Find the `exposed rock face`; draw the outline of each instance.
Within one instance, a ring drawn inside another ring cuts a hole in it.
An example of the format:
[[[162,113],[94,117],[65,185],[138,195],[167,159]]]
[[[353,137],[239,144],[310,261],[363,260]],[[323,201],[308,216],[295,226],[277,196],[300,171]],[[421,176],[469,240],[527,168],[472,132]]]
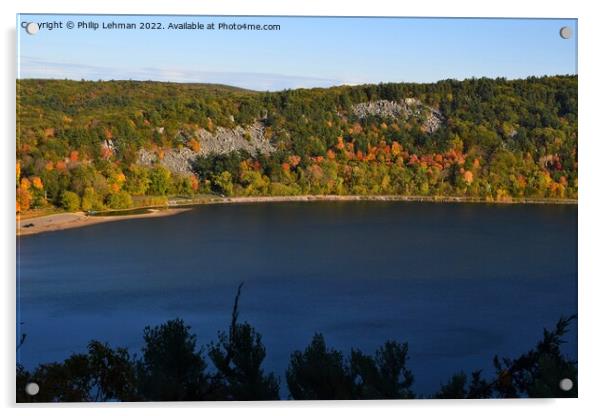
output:
[[[435,132],[440,126],[443,121],[443,117],[440,112],[434,109],[429,109],[431,110],[423,124],[423,128],[427,133],[431,134]]]
[[[200,141],[201,147],[200,154],[204,155],[214,153],[228,153],[233,151],[244,150],[252,154],[261,153],[266,154],[272,152],[274,148],[264,135],[265,128],[262,123],[257,122],[245,128],[238,126],[234,129],[230,129],[222,127],[217,127],[215,133],[210,132],[202,129],[197,131],[196,135]]]
[[[395,118],[401,117],[406,118],[414,114],[414,110],[403,102],[397,102],[385,100],[379,100],[377,101],[360,103],[353,106],[352,111],[358,118],[363,119],[369,116],[373,116]]]
[[[187,137],[180,133],[179,140],[182,145],[176,148],[164,149],[162,158],[160,162],[157,153],[146,149],[138,150],[138,161],[141,165],[150,166],[158,162],[174,173],[184,175],[192,173],[191,163],[198,157],[213,154],[225,154],[237,151],[243,150],[253,154],[269,154],[276,149],[264,135],[265,126],[260,122],[256,122],[246,127],[239,126],[232,128],[217,127],[213,133],[201,128]],[[407,98],[402,101],[395,101],[381,100],[356,104],[352,109],[354,115],[361,119],[371,116],[407,120],[411,118],[417,118],[422,120],[422,130],[428,133],[433,133],[438,129],[443,121],[443,117],[439,111],[423,104],[415,98]],[[186,142],[191,139],[196,139],[200,144],[200,150],[196,152],[185,146]],[[160,127],[155,130],[160,134],[164,133],[164,128]]]
[[[400,118],[404,120],[411,118],[424,117],[423,127],[424,131],[431,133],[435,132],[440,126],[443,121],[443,117],[439,111],[423,104],[418,99],[412,98],[407,98],[402,101],[396,101],[382,100],[360,103],[353,106],[352,110],[354,115],[361,119],[371,116],[375,116],[385,118]]]
[[[233,129],[221,127],[217,127],[214,133],[201,129],[197,130],[192,137],[200,142],[200,152],[195,152],[187,147],[183,147],[168,149],[164,151],[164,155],[160,163],[174,173],[181,174],[188,174],[192,172],[191,164],[199,155],[220,154],[224,154],[241,150],[247,151],[252,154],[267,154],[275,150],[271,143],[264,136],[264,127],[262,123],[257,122],[252,125],[243,128],[239,126]],[[138,153],[138,161],[141,165],[150,166],[158,161],[158,157],[156,153],[142,148]]]
[[[199,155],[187,147],[180,148],[176,148],[165,150],[161,164],[174,173],[183,175],[192,173],[191,162]],[[138,153],[138,163],[145,166],[150,166],[159,160],[156,153],[145,149],[140,149]]]

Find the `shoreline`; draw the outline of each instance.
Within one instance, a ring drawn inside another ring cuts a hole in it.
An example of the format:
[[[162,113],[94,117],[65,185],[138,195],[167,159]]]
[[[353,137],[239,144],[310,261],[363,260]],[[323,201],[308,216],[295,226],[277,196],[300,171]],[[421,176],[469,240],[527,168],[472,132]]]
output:
[[[490,201],[483,198],[473,197],[433,196],[426,196],[382,195],[300,195],[298,196],[270,196],[226,197],[218,199],[211,199],[204,202],[191,202],[190,205],[255,203],[272,202],[303,202],[326,201],[363,201],[420,202],[443,203],[470,203],[481,204],[504,205],[537,204],[546,205],[578,205],[578,199],[525,198],[518,198],[506,201]],[[170,207],[175,206],[186,206],[186,202],[182,204],[170,204]]]
[[[385,195],[302,195],[298,196],[267,196],[245,197],[217,197],[201,200],[170,200],[168,206],[162,207],[153,206],[145,207],[137,207],[130,210],[149,209],[149,213],[106,216],[90,216],[83,212],[67,213],[59,213],[23,219],[17,218],[17,226],[16,233],[17,237],[81,227],[108,222],[132,219],[161,217],[174,215],[188,211],[194,206],[211,205],[298,202],[317,202],[321,201],[342,202],[360,201],[405,202],[452,203],[465,203],[503,205],[537,204],[542,205],[578,205],[578,199],[549,199],[527,198],[515,199],[507,201],[488,201],[482,198],[462,197],[456,197]]]
[[[22,219],[17,218],[17,237],[82,227],[109,222],[124,220],[129,219],[162,217],[174,215],[191,209],[183,208],[177,208],[151,209],[150,213],[112,216],[90,216],[83,212],[65,213],[54,214],[32,218]]]

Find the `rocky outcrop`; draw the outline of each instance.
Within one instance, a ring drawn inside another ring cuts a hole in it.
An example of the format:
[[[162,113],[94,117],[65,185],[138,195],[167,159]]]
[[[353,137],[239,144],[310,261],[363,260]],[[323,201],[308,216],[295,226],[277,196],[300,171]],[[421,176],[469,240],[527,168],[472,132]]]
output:
[[[217,127],[213,132],[203,129],[199,129],[193,132],[179,132],[177,139],[179,146],[169,149],[162,149],[160,159],[158,152],[145,149],[138,150],[138,164],[149,166],[158,162],[174,173],[184,175],[192,172],[191,164],[197,157],[212,154],[225,154],[237,151],[245,151],[251,154],[269,154],[276,149],[265,136],[265,126],[258,121],[246,127],[238,126],[234,128]],[[357,118],[362,119],[372,116],[405,120],[415,118],[421,120],[423,132],[432,133],[438,129],[443,121],[443,117],[438,110],[423,104],[418,100],[413,98],[407,98],[400,101],[394,101],[382,100],[360,103],[353,106],[352,111]],[[200,144],[200,148],[195,146],[188,146],[192,139]],[[157,127],[155,131],[160,134],[164,134],[164,127]]]
[[[240,150],[244,150],[254,154],[260,153],[265,154],[272,152],[274,148],[270,142],[265,138],[264,131],[265,129],[263,123],[257,122],[249,126],[245,127],[238,126],[232,129],[221,127],[217,127],[213,133],[203,129],[198,130],[195,135],[200,142],[201,146],[200,154],[210,154],[214,153],[221,154]]]
[[[175,148],[164,151],[163,157],[160,163],[173,173],[184,175],[192,172],[191,164],[200,153],[197,153],[186,147],[179,148]],[[150,166],[154,164],[158,161],[158,155],[154,152],[144,149],[140,149],[138,155],[138,163],[145,166]]]
[[[434,109],[430,109],[430,111],[427,115],[425,120],[422,125],[422,127],[427,133],[431,134],[438,130],[443,121],[443,117],[440,112]]]
[[[386,118],[399,118],[401,117],[406,118],[414,115],[418,115],[414,107],[412,108],[404,102],[399,102],[384,100],[365,102],[354,105],[352,108],[354,115],[361,119],[367,118],[369,116],[374,116]]]
[[[175,174],[187,174],[192,172],[191,164],[197,157],[212,154],[224,154],[236,151],[246,151],[252,154],[270,154],[275,148],[265,136],[264,132],[265,128],[262,123],[257,122],[249,126],[245,127],[238,126],[234,128],[217,127],[213,133],[201,128],[194,132],[193,136],[188,138],[197,140],[200,144],[200,150],[196,152],[185,146],[164,150],[160,163]],[[159,162],[159,157],[157,153],[146,149],[141,149],[138,153],[138,164],[149,166]]]
[[[370,116],[374,116],[384,118],[391,118],[407,120],[411,118],[425,118],[422,126],[424,131],[431,133],[435,132],[440,126],[443,121],[443,117],[439,111],[423,104],[418,99],[412,98],[407,98],[401,101],[396,101],[382,100],[366,102],[357,104],[352,107],[353,114],[360,119],[364,119]]]

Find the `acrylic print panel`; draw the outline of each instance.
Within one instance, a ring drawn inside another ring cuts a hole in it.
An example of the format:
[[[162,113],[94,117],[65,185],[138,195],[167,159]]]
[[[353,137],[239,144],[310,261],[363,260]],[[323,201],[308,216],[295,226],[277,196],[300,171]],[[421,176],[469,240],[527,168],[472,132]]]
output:
[[[577,21],[573,19],[500,19],[71,15],[18,15],[18,49],[16,174],[17,248],[17,402],[292,400],[577,397]]]

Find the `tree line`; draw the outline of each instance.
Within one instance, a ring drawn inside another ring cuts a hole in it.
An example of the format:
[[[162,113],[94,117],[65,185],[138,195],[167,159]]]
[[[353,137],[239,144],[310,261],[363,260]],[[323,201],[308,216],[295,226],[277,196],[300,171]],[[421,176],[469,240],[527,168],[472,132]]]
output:
[[[324,335],[316,333],[307,348],[292,352],[285,376],[288,397],[277,375],[262,368],[266,353],[261,336],[249,322],[239,322],[239,305],[242,283],[236,295],[229,328],[218,333],[217,340],[203,347],[198,346],[196,337],[180,318],[154,327],[146,327],[143,334],[144,344],[139,358],[124,348],[112,348],[106,343],[91,340],[85,353],[73,354],[62,362],[42,364],[30,372],[18,364],[16,382],[17,402],[147,401],[262,400],[278,400],[284,398],[299,400],[351,400],[428,398],[467,399],[537,397],[577,397],[577,363],[567,358],[561,351],[564,336],[575,316],[560,319],[552,330],[544,330],[542,339],[530,350],[515,358],[493,358],[493,375],[486,378],[481,370],[456,373],[432,395],[417,395],[412,389],[415,377],[409,366],[409,345],[392,340],[387,341],[371,355],[354,348],[349,355],[327,346]],[[27,395],[25,385],[35,381],[40,387],[39,394]],[[570,391],[563,391],[558,382],[566,377],[575,383]]]
[[[220,86],[129,81],[17,80],[17,211],[52,205],[66,209],[130,207],[132,198],[215,192],[234,195],[386,194],[477,197],[493,201],[506,201],[515,198],[576,198],[578,193],[577,114],[577,76],[552,76],[518,80],[492,79],[445,80],[430,84],[397,83],[259,92]],[[224,155],[206,154],[195,161],[192,173],[167,172],[160,162],[166,151],[183,146],[200,152],[199,128],[213,133],[219,127],[247,126],[258,121],[264,126],[264,135],[276,150],[268,154],[233,153]],[[353,111],[355,104],[383,100],[399,102],[408,99],[421,103],[421,115],[398,117],[375,114],[362,118]],[[425,128],[425,118],[430,110],[437,111],[443,121],[435,132]],[[142,166],[139,159],[140,148],[155,154],[156,166]]]

